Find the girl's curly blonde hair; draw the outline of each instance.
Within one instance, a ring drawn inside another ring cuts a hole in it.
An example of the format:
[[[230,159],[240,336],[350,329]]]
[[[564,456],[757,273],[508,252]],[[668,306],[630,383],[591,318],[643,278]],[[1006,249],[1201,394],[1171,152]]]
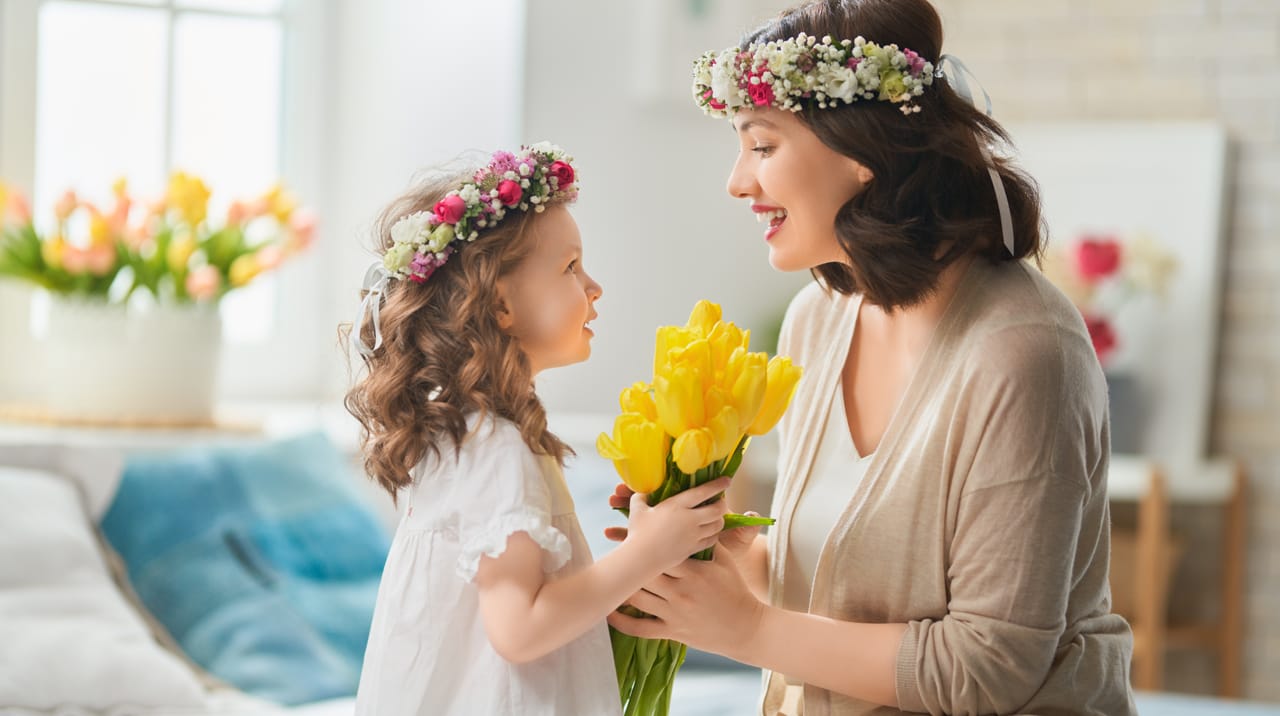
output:
[[[532,230],[540,215],[533,212],[512,212],[497,226],[484,230],[476,240],[466,244],[424,283],[401,280],[389,281],[382,299],[380,322],[383,345],[364,358],[365,374],[345,395],[345,407],[361,424],[365,471],[395,498],[399,489],[411,483],[410,471],[429,453],[439,457],[443,447],[460,448],[467,435],[467,416],[473,413],[512,420],[531,450],[562,462],[573,451],[548,430],[546,412],[534,390],[531,364],[514,337],[498,327],[497,311],[500,305],[497,280],[513,272],[529,254],[537,241]],[[390,229],[402,216],[429,210],[449,192],[470,178],[471,172],[435,176],[419,183],[388,206],[375,223],[375,245],[380,255],[393,245]],[[357,329],[367,345],[373,345],[373,324],[343,325],[339,331],[344,341]]]

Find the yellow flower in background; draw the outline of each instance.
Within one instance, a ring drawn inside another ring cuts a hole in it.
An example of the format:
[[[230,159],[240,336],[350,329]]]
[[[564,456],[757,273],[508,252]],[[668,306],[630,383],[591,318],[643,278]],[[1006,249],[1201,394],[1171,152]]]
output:
[[[768,362],[766,389],[762,407],[746,431],[748,435],[755,436],[762,435],[772,430],[788,407],[802,374],[802,369],[792,363],[789,357],[776,356]]]
[[[229,284],[233,287],[241,287],[245,285],[260,273],[262,268],[253,254],[246,254],[235,259],[231,264],[228,273]]]
[[[63,257],[66,245],[63,236],[55,235],[41,244],[41,257],[46,266],[53,268],[60,268],[63,264]]]
[[[637,413],[623,413],[615,419],[612,435],[601,433],[597,440],[597,451],[601,456],[611,460],[626,485],[636,492],[646,494],[656,491],[666,478],[666,458],[669,442],[669,438],[658,424]]]
[[[619,402],[622,413],[637,413],[643,415],[648,421],[657,422],[657,410],[651,393],[652,389],[650,385],[642,382],[638,382],[621,391]]]
[[[167,259],[170,270],[176,274],[181,274],[186,272],[191,258],[197,247],[197,243],[194,237],[189,233],[183,233],[175,237],[169,245]]]
[[[189,226],[194,227],[203,222],[207,215],[207,206],[211,191],[200,178],[181,172],[175,172],[171,177],[168,191],[167,202],[169,207],[178,211]]]
[[[287,223],[296,207],[296,200],[283,189],[282,185],[276,184],[262,196],[262,202],[266,212],[272,215],[282,224]]]
[[[89,226],[90,242],[90,246],[97,248],[108,246],[114,243],[115,233],[111,224],[106,217],[101,214],[96,208],[90,207],[91,216]]]

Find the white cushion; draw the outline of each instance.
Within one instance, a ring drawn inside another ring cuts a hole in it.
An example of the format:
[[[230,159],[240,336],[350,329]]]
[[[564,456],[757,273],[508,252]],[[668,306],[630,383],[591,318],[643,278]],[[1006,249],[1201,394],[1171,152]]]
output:
[[[200,709],[206,695],[196,673],[183,660],[159,646],[147,625],[115,586],[79,492],[71,481],[48,472],[0,466],[0,706],[71,711],[76,707],[107,711],[130,707],[134,713],[161,708],[165,713]]]

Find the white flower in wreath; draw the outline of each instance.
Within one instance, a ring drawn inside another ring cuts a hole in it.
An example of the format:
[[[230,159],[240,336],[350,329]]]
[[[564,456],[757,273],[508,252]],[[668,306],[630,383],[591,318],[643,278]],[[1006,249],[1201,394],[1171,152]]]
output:
[[[467,184],[458,191],[458,195],[469,205],[478,202],[480,199],[480,191],[478,187],[473,184]]]
[[[391,238],[395,244],[415,244],[424,241],[430,230],[429,222],[432,215],[428,212],[422,211],[403,217],[394,224],[390,230]]]
[[[742,104],[735,78],[726,69],[731,67],[736,58],[736,52],[730,51],[725,51],[716,59],[716,63],[710,67],[711,81],[710,87],[715,98],[724,102],[730,107],[736,107]]]
[[[846,67],[836,69],[828,83],[827,94],[846,102],[852,102],[859,85],[858,79],[854,71]]]

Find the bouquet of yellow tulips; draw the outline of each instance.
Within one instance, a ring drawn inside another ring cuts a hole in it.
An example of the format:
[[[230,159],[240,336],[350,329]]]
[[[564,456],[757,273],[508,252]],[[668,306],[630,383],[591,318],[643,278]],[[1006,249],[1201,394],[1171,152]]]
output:
[[[123,178],[114,184],[112,205],[102,209],[68,190],[55,205],[53,229],[44,237],[36,228],[24,199],[0,184],[0,276],[11,276],[36,284],[56,294],[125,303],[140,288],[160,301],[178,303],[213,302],[309,246],[316,226],[310,212],[297,208],[295,200],[278,186],[254,200],[233,202],[219,227],[208,217],[209,188],[197,177],[179,171],[172,176],[163,199],[142,206],[130,196]]]
[[[751,437],[770,432],[787,409],[802,372],[788,357],[749,352],[750,333],[722,320],[721,307],[708,301],[699,301],[685,326],[665,326],[658,329],[652,382],[635,384],[621,391],[621,413],[616,419],[611,433],[598,436],[597,452],[613,462],[624,483],[637,493],[647,494],[652,505],[688,489],[736,473]],[[625,716],[668,714],[673,680],[685,657],[686,645],[671,641],[636,638],[610,628],[615,661]],[[724,528],[773,524],[773,519],[728,513]],[[712,548],[692,557],[710,560]],[[628,606],[628,614],[644,616]]]

